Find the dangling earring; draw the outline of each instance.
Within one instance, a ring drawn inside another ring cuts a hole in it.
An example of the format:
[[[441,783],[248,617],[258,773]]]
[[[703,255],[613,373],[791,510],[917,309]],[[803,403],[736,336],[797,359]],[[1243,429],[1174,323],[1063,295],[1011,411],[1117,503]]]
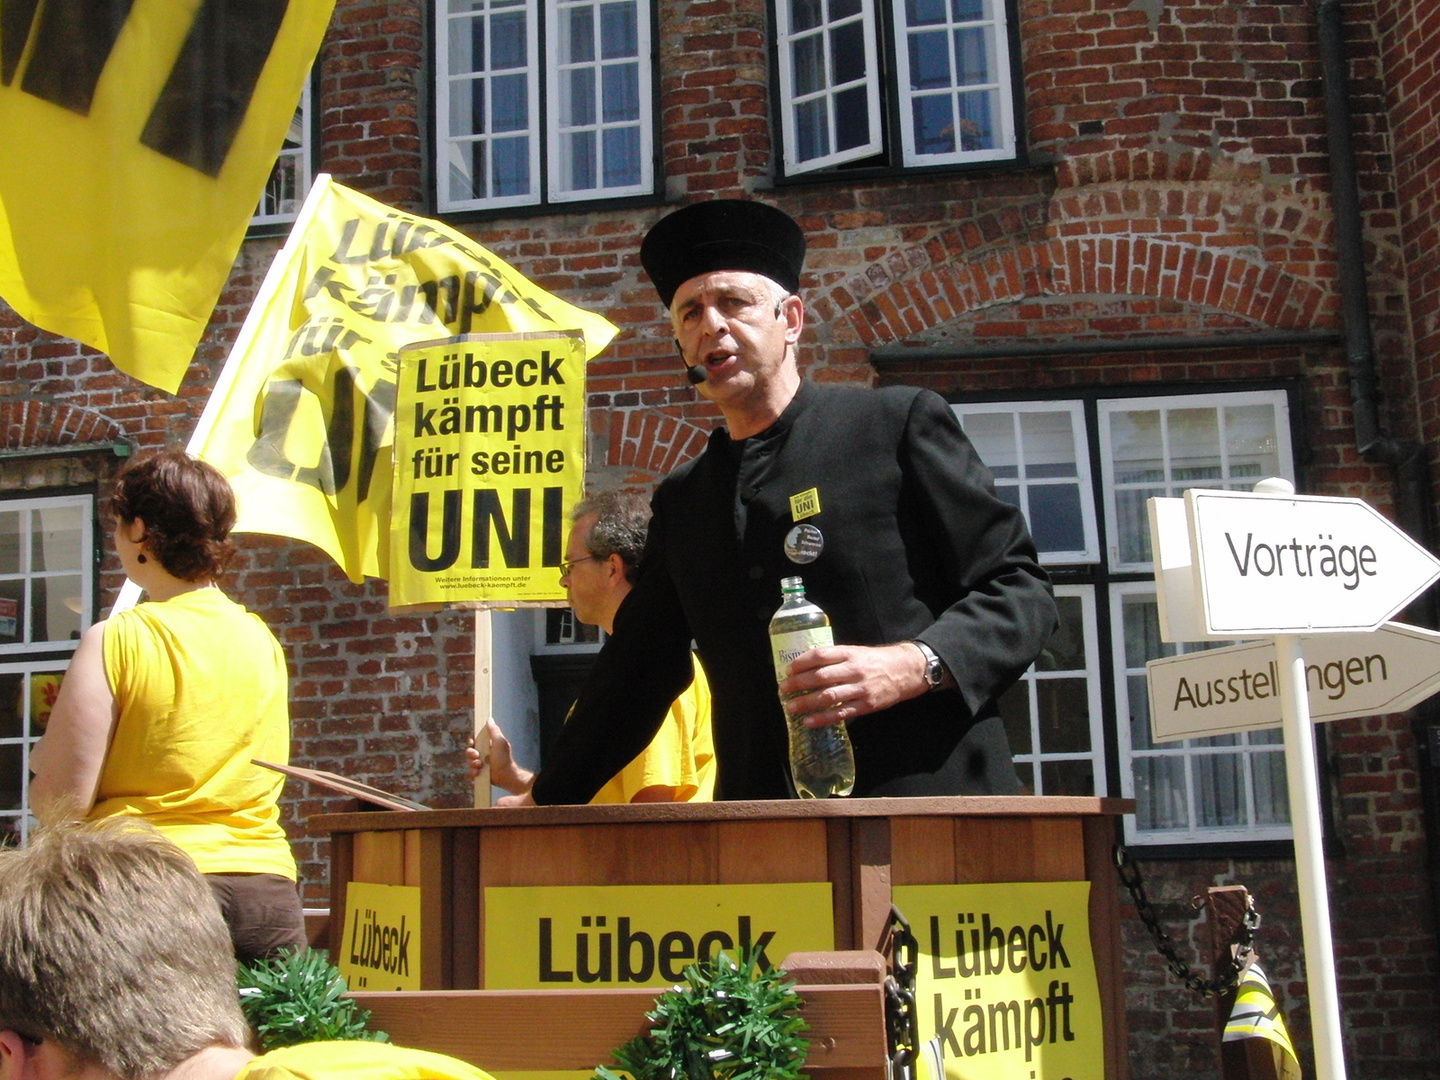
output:
[[[137,561],[142,564],[147,563],[148,559],[146,555],[142,552],[137,554]]]

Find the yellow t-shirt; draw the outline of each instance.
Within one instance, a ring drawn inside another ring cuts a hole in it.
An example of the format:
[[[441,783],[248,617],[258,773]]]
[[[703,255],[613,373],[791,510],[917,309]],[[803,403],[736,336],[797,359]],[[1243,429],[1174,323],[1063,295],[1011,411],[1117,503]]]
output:
[[[105,625],[103,647],[106,676],[120,711],[114,737],[106,757],[91,818],[124,815],[140,816],[190,854],[203,873],[273,873],[295,880],[296,864],[279,821],[278,801],[284,775],[251,763],[254,758],[286,765],[289,751],[288,678],[282,648],[261,620],[214,588],[193,590],[165,602],[147,602],[113,616]]]
[[[694,679],[688,688],[673,702],[662,726],[648,747],[606,784],[591,800],[591,804],[629,803],[642,789],[655,785],[677,789],[673,801],[712,801],[716,774],[711,726],[711,695],[703,668],[692,656]]]
[[[431,1052],[366,1041],[327,1041],[302,1044],[271,1051],[250,1061],[236,1075],[235,1080],[383,1080],[494,1080],[487,1073],[458,1059]]]

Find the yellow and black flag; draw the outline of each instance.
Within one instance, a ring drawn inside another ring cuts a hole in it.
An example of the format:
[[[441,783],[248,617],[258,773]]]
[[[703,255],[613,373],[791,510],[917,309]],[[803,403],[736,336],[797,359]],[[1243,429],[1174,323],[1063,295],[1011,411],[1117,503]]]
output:
[[[333,8],[334,0],[0,0],[0,294],[27,321],[105,352],[120,370],[171,393],[177,391],[230,270],[283,140]]]

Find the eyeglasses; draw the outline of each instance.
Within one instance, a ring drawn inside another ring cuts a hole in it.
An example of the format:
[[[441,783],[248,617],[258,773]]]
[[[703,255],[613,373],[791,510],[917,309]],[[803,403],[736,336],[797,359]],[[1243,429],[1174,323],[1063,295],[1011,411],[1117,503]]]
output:
[[[572,573],[574,568],[581,563],[588,561],[604,561],[606,556],[589,555],[582,558],[563,562],[559,565],[560,575],[561,578],[567,577]]]

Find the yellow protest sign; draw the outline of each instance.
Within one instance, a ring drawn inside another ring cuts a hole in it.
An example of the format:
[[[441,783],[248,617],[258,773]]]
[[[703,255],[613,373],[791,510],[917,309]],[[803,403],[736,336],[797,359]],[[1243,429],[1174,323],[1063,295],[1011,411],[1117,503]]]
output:
[[[343,929],[338,967],[352,990],[421,990],[421,888],[412,886],[397,886],[351,881],[346,887],[346,910],[348,917]]]
[[[1088,911],[1088,881],[953,885],[895,886],[893,900],[910,922],[919,946],[916,999],[921,1044],[928,1042],[930,1076],[941,1080],[933,1068],[938,1060],[948,1080],[1100,1080],[1105,1073],[1101,1004],[1090,942]]]
[[[584,484],[584,339],[578,332],[560,335],[543,333],[467,335],[401,349],[396,414],[394,499],[391,526],[390,607],[499,600],[506,603],[556,601],[564,598],[557,569],[563,557],[565,509],[581,498]]]
[[[333,0],[258,0],[239,18],[226,5],[190,0],[136,0],[125,4],[17,3],[5,4],[0,65],[0,293],[24,319],[101,350],[124,372],[169,392],[177,391],[223,288],[288,128],[333,8]]]
[[[446,224],[396,210],[320,176],[251,311],[198,427],[192,449],[228,476],[240,503],[237,531],[271,533],[307,541],[327,552],[353,581],[389,576],[393,441],[399,354],[404,345],[473,333],[581,332],[587,360],[603,349],[618,331],[612,324],[541,289],[470,238]]]
[[[737,957],[754,948],[763,954],[761,962],[777,966],[792,952],[834,950],[831,883],[825,882],[730,885],[495,887],[484,889],[485,941],[504,943],[504,947],[485,949],[485,989],[556,989],[570,987],[668,986],[682,980],[685,967],[722,949]]]

